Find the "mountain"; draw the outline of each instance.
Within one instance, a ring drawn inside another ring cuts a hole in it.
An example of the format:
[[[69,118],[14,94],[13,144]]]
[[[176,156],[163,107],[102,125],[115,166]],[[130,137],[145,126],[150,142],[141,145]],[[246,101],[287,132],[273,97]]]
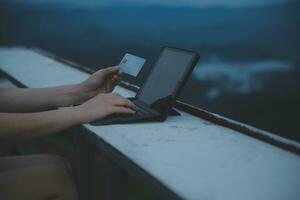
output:
[[[297,52],[297,46],[292,44],[300,43],[298,37],[300,30],[295,24],[300,24],[299,15],[297,11],[300,7],[297,3],[271,6],[229,7],[188,7],[136,6],[132,5],[97,7],[87,6],[83,7],[76,4],[44,4],[8,3],[1,7],[1,44],[12,44],[16,43],[21,45],[38,46],[60,53],[77,61],[94,67],[100,62],[88,59],[91,51],[100,52],[96,55],[104,55],[103,64],[115,63],[115,57],[109,56],[113,54],[117,55],[126,49],[145,54],[149,51],[142,51],[146,48],[156,49],[164,44],[171,44],[195,49],[206,55],[216,55],[228,60],[246,60],[274,58],[292,58],[299,57],[292,52]],[[75,58],[80,52],[80,60]]]

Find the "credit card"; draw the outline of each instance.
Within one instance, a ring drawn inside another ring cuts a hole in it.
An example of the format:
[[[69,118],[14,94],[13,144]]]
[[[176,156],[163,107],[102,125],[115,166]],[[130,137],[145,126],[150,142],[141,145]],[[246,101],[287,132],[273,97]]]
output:
[[[121,61],[119,65],[119,66],[122,71],[123,72],[132,76],[134,76],[136,77],[142,68],[144,64],[146,61],[145,59],[131,54],[126,53],[122,60]]]

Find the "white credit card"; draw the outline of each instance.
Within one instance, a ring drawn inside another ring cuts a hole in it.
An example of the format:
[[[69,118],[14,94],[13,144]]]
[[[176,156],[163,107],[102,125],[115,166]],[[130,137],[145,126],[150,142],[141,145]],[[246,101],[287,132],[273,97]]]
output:
[[[142,68],[144,64],[147,61],[144,58],[138,57],[134,55],[126,53],[122,60],[121,61],[119,65],[119,66],[122,71],[123,72],[136,77]]]

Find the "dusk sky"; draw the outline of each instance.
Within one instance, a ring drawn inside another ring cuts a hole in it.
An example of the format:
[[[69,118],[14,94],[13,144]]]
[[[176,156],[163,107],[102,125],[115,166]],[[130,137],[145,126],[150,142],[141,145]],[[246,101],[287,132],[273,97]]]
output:
[[[66,2],[70,2],[74,3],[100,5],[121,4],[132,4],[153,5],[151,4],[158,5],[172,5],[176,6],[181,5],[205,6],[221,5],[222,6],[245,6],[256,5],[254,6],[262,5],[266,5],[287,2],[292,0],[26,0],[29,2],[38,2],[36,3],[45,2],[59,3]],[[24,0],[16,0],[14,1],[19,1],[24,2]]]

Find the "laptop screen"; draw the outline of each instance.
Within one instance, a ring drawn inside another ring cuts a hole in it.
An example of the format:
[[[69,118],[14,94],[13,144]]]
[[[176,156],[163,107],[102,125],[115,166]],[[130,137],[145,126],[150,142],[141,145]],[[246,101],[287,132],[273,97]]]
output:
[[[178,90],[183,83],[183,81],[193,68],[197,57],[196,53],[183,50],[175,49],[167,47],[163,49],[157,61],[153,67],[137,96],[138,100],[139,100],[161,113],[165,112],[166,109],[169,108],[172,98],[176,97]]]

